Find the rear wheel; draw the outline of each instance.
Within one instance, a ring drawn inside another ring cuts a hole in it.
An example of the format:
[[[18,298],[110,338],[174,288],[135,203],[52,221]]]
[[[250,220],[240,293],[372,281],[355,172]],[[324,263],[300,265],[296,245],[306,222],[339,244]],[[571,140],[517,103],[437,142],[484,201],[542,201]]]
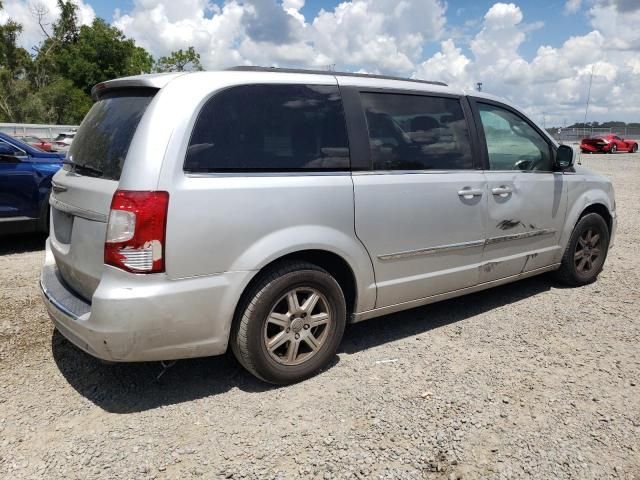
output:
[[[638,146],[637,144],[633,144],[630,151],[632,152],[630,153],[636,153],[638,150]]]
[[[613,144],[611,148],[610,149],[609,153],[614,154],[617,152],[617,145]]]
[[[609,232],[607,224],[601,216],[595,213],[590,213],[581,218],[575,227],[562,260],[560,269],[556,272],[558,279],[567,284],[573,286],[585,285],[594,282],[602,270],[609,246]]]
[[[271,383],[284,384],[297,382],[309,377],[327,364],[335,354],[342,338],[346,322],[346,305],[343,293],[338,283],[329,273],[317,266],[306,262],[286,262],[264,273],[246,295],[236,317],[232,331],[231,346],[236,357],[244,367],[257,377]]]

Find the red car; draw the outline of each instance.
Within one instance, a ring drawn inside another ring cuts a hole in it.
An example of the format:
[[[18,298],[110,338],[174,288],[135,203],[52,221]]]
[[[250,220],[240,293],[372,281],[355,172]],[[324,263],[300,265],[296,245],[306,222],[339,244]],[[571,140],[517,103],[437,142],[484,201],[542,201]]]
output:
[[[50,152],[52,148],[52,144],[49,142],[40,138],[34,136],[26,135],[28,136],[23,136],[15,137],[26,143],[43,151]]]
[[[630,139],[624,139],[614,134],[610,134],[599,137],[586,138],[582,139],[580,147],[581,151],[585,153],[607,153],[626,152],[635,153],[638,149],[638,142]]]

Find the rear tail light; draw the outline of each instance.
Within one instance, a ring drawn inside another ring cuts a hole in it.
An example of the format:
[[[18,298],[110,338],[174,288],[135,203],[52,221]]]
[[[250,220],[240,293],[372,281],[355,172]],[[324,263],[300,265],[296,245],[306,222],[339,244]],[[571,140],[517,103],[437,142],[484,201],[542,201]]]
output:
[[[164,257],[166,221],[169,196],[168,192],[160,191],[135,191],[117,190],[113,197],[108,221],[104,255],[105,264],[114,266],[127,271],[137,273],[156,273],[165,271]]]

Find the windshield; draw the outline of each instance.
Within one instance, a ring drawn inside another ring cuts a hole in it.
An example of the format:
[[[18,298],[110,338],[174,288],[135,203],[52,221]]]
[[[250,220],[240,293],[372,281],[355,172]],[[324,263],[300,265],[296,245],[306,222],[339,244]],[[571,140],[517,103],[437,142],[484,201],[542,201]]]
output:
[[[104,95],[93,106],[84,119],[77,132],[69,150],[69,159],[78,173],[106,179],[119,180],[130,144],[139,122],[156,92],[151,89],[133,89],[112,92]]]

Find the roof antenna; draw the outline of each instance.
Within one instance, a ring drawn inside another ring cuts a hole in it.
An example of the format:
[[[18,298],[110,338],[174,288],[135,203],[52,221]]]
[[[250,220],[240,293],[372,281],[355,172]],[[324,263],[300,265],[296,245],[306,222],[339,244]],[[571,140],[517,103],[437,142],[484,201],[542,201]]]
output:
[[[585,129],[585,134],[586,132],[586,123],[590,101],[590,96],[592,84],[594,73],[595,68],[595,64],[593,64],[592,67],[589,83],[587,96],[585,112],[583,124],[583,128]],[[582,165],[581,160],[582,155],[580,152],[580,155],[578,159],[578,164]]]
[[[595,66],[595,63],[592,67],[589,84],[587,96],[585,113],[584,120],[583,124],[586,125],[586,123],[588,111],[590,100],[590,95]]]

